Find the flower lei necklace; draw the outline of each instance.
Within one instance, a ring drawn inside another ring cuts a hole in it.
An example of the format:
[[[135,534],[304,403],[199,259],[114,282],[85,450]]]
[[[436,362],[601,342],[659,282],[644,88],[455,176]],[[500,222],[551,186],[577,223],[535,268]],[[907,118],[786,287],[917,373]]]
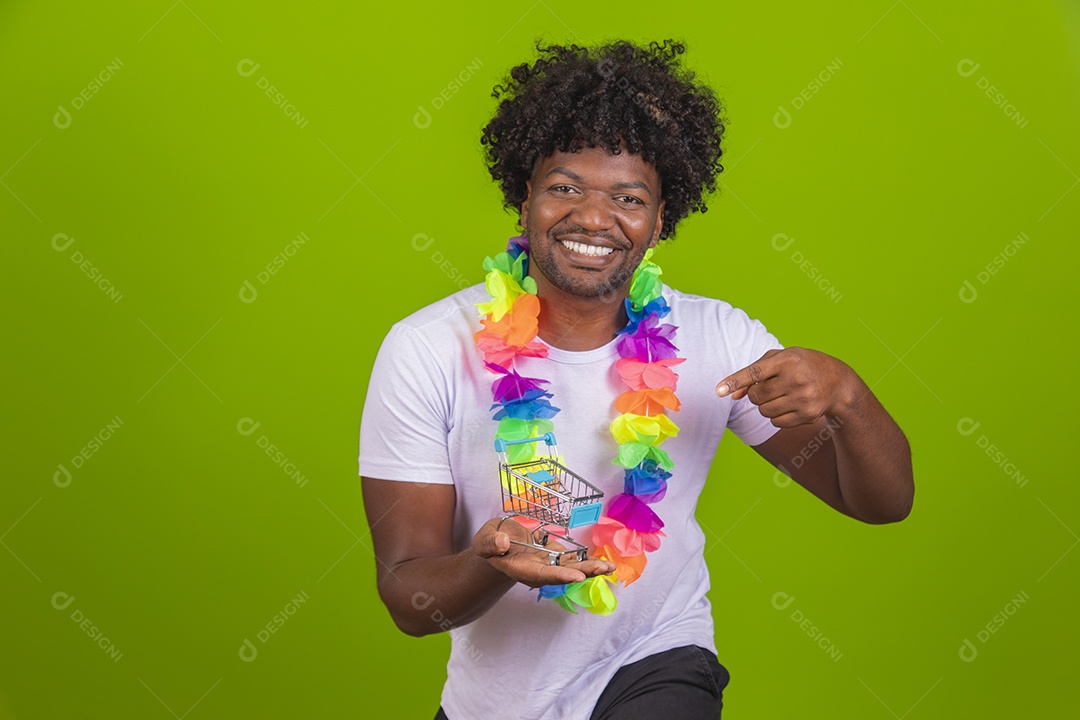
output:
[[[618,581],[627,586],[640,577],[646,565],[645,553],[659,549],[664,523],[649,506],[663,499],[674,463],[660,445],[679,430],[664,411],[678,411],[680,404],[674,392],[678,376],[671,368],[686,359],[676,357],[675,325],[658,322],[671,311],[662,295],[661,268],[650,260],[654,250],[648,249],[634,275],[625,304],[628,320],[617,346],[616,371],[627,388],[614,402],[619,415],[609,426],[619,449],[612,463],[624,469],[624,491],[613,498],[592,531],[591,554],[616,564],[615,573],[565,585],[542,586],[538,594],[577,614],[579,606],[594,614],[609,615],[618,604],[610,585]],[[492,385],[497,439],[514,440],[537,437],[554,430],[552,419],[560,410],[549,403],[553,395],[543,389],[550,381],[520,376],[513,367],[516,357],[547,357],[547,346],[536,341],[540,304],[534,279],[528,276],[528,241],[525,235],[510,238],[506,251],[484,261],[486,288],[492,300],[478,304],[483,328],[474,337],[487,369],[500,376]],[[537,458],[535,443],[524,443],[507,447],[509,462],[527,462]]]

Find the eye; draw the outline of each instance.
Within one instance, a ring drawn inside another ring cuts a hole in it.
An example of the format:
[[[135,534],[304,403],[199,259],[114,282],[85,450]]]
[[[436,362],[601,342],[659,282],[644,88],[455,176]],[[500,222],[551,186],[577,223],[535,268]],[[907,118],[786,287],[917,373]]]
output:
[[[644,204],[642,201],[635,197],[627,195],[617,196],[618,201],[628,204]]]
[[[576,189],[571,186],[567,185],[556,185],[549,188],[554,192],[560,194],[564,194],[564,192],[572,192]]]

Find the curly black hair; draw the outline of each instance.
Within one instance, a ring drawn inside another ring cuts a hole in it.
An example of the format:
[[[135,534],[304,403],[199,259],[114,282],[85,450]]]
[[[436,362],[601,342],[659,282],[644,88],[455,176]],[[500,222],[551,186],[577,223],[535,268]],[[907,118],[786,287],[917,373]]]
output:
[[[537,162],[556,151],[575,152],[585,147],[602,147],[617,155],[623,143],[627,151],[654,165],[660,178],[662,198],[666,201],[660,240],[674,235],[677,224],[691,212],[708,210],[703,197],[716,191],[716,176],[722,171],[723,108],[711,87],[694,82],[695,74],[679,65],[678,56],[687,51],[684,44],[670,40],[641,47],[623,40],[589,48],[537,44],[538,60],[513,67],[501,85],[496,85],[491,96],[500,101],[497,112],[483,130],[480,143],[486,147],[485,162],[493,179],[501,184],[505,207],[519,212],[527,193],[526,184]]]

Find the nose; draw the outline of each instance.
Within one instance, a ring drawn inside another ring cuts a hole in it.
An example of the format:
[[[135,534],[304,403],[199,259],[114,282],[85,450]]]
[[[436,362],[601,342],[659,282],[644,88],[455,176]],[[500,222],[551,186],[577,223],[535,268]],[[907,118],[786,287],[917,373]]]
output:
[[[610,198],[603,191],[595,190],[590,190],[584,192],[577,202],[571,214],[571,219],[578,223],[584,230],[595,231],[610,229],[614,223],[614,216]]]

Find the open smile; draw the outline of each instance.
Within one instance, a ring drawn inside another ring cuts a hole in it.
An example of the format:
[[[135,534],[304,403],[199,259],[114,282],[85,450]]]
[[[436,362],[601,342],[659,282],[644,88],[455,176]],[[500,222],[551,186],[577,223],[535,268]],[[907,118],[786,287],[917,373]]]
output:
[[[610,247],[595,245],[591,245],[564,239],[559,241],[562,246],[577,254],[589,257],[597,257],[609,255],[614,252],[614,248]]]

